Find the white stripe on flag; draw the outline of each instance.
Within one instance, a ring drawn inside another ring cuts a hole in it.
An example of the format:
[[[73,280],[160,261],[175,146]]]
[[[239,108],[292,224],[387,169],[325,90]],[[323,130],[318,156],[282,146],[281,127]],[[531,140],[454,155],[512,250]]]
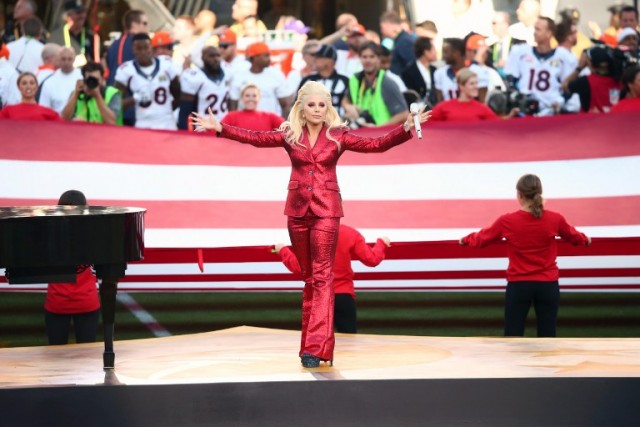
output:
[[[545,184],[545,197],[552,198],[608,197],[639,194],[638,185],[640,181],[640,156],[629,157],[533,162],[420,164],[416,165],[339,166],[338,171],[343,197],[347,200],[404,200],[513,199],[515,182],[522,174],[528,172],[538,174]],[[71,162],[38,162],[5,160],[0,162],[0,169],[13,182],[2,191],[4,198],[49,198],[83,182],[83,192],[91,195],[93,199],[168,200],[282,201],[285,197],[289,173],[289,167],[168,166]]]

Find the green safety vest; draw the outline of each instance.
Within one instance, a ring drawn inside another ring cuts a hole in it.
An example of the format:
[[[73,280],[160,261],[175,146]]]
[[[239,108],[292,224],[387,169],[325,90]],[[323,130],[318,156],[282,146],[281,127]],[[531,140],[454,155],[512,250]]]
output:
[[[349,81],[350,96],[353,104],[357,106],[360,110],[367,110],[377,126],[388,122],[392,116],[389,112],[382,96],[382,91],[381,87],[385,71],[381,69],[378,74],[375,89],[368,88],[364,89],[364,72],[354,74]]]
[[[75,117],[79,117],[91,123],[104,123],[103,119],[96,102],[95,98],[91,98],[87,100],[83,100],[79,99],[76,103]],[[111,86],[107,86],[104,94],[105,102],[108,106],[113,96],[119,93],[119,90]],[[121,108],[116,121],[117,125],[123,125],[123,113]]]

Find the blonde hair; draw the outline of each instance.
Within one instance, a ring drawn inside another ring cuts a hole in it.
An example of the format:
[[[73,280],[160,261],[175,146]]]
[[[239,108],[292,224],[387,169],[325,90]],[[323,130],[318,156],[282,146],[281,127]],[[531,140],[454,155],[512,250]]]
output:
[[[542,185],[539,177],[533,174],[526,174],[519,179],[516,186],[517,192],[529,202],[529,207],[533,216],[537,218],[541,217],[543,210]]]
[[[325,124],[327,125],[326,136],[328,139],[334,141],[340,149],[340,143],[331,135],[330,131],[334,129],[345,125],[341,120],[338,113],[332,104],[332,98],[330,93],[323,84],[313,81],[308,81],[298,90],[297,99],[293,105],[289,114],[288,120],[282,123],[279,129],[285,133],[285,141],[292,146],[300,148],[305,147],[302,142],[303,130],[306,124],[303,114],[306,101],[310,95],[318,95],[322,96],[327,106],[327,113],[325,119]]]
[[[464,67],[459,70],[456,74],[455,79],[456,77],[456,82],[461,86],[465,84],[472,77],[477,76],[476,72],[471,71],[469,67]]]
[[[261,98],[261,93],[260,89],[257,84],[253,83],[249,83],[242,87],[240,94],[240,98],[242,98],[242,97],[246,91],[250,89],[254,89],[257,91],[258,97],[259,98]]]

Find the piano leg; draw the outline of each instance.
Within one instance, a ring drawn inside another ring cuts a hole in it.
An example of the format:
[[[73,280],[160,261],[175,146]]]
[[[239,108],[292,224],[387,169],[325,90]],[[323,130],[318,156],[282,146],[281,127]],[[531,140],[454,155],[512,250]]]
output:
[[[103,328],[105,349],[103,356],[103,364],[104,370],[114,369],[115,365],[115,354],[113,348],[115,314],[115,310],[117,287],[117,281],[103,279],[100,283],[99,291],[100,295],[102,311]]]

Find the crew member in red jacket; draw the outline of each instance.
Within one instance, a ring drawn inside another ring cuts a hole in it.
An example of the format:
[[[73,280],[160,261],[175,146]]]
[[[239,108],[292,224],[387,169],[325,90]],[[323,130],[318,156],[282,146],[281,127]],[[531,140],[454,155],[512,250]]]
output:
[[[337,332],[348,333],[357,333],[357,316],[353,278],[354,274],[351,264],[351,260],[358,260],[367,266],[374,267],[380,264],[384,258],[386,249],[390,243],[389,237],[382,237],[377,239],[376,243],[372,246],[367,245],[363,236],[355,229],[344,224],[340,224],[333,271],[334,275],[334,291],[335,295],[334,324]],[[275,250],[280,256],[284,264],[292,273],[301,274],[300,265],[290,246],[279,243],[275,246]]]
[[[79,266],[75,283],[49,283],[44,306],[45,312],[45,322],[49,345],[58,345],[67,344],[71,322],[73,322],[76,343],[94,342],[96,338],[100,311],[100,304],[97,286],[97,279],[90,266]],[[58,202],[59,205],[86,205],[87,201],[83,193],[76,190],[69,190],[62,194]]]
[[[290,158],[292,167],[284,213],[288,216],[288,228],[293,250],[300,264],[305,284],[303,294],[301,347],[299,354],[303,366],[309,368],[318,367],[321,361],[332,362],[335,342],[333,323],[334,294],[333,289],[333,268],[340,219],[343,215],[341,195],[337,180],[336,167],[339,157],[347,150],[359,152],[383,152],[410,139],[415,115],[409,115],[405,123],[381,137],[371,138],[361,137],[350,132],[348,127],[343,124],[331,101],[331,93],[320,83],[311,81],[306,83],[299,89],[297,99],[286,121],[276,131],[250,131],[219,123],[211,111],[207,117],[194,112],[195,131],[215,130],[221,137],[260,147],[277,147],[285,149]],[[415,116],[421,122],[426,122],[431,115],[422,108]]]
[[[502,215],[489,227],[461,238],[459,244],[480,247],[505,239],[508,246],[507,289],[505,299],[505,317],[504,336],[523,336],[528,312],[532,302],[536,313],[537,325],[537,336],[542,337],[555,337],[557,316],[559,305],[559,270],[556,262],[557,250],[556,235],[575,245],[590,245],[591,239],[568,224],[561,214],[543,209],[542,188],[541,180],[535,175],[528,174],[521,177],[517,183],[517,199],[521,207],[520,210]]]

